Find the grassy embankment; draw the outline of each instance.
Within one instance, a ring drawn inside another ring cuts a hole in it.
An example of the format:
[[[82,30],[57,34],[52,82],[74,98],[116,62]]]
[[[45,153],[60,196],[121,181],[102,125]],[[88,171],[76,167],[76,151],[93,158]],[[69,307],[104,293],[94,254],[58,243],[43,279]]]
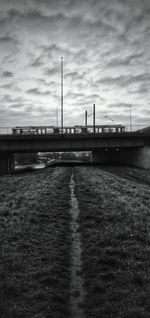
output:
[[[83,272],[85,284],[85,312],[87,318],[95,317],[108,318],[150,318],[150,216],[150,188],[118,177],[114,175],[102,171],[98,168],[91,168],[76,168],[76,193],[79,201],[80,215],[80,227],[83,250]]]
[[[70,249],[71,243],[69,201],[70,199],[68,186],[70,179],[70,169],[58,168],[56,169],[51,169],[41,172],[19,176],[5,176],[0,178],[0,228],[2,247],[0,257],[0,318],[44,318],[53,317],[62,318],[70,317],[69,305],[70,297]]]

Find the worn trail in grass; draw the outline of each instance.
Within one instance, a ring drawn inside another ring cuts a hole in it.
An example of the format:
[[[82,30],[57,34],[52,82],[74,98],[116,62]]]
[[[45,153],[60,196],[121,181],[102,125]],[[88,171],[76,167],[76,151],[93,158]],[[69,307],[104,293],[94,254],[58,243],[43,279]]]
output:
[[[83,252],[82,256],[83,262],[84,283],[85,293],[85,316],[88,318],[138,318],[150,318],[150,304],[149,300],[150,290],[150,189],[147,185],[138,184],[100,170],[99,168],[89,167],[79,167],[75,169],[76,195],[78,199],[80,214],[80,227]]]
[[[70,269],[72,239],[71,232],[70,197],[68,194],[71,172],[70,168],[56,168],[33,174],[27,174],[23,176],[8,176],[0,178],[0,231],[2,246],[0,258],[0,318],[62,318],[71,317],[70,308],[70,278],[71,274]]]
[[[82,255],[81,242],[79,228],[79,213],[80,213],[77,199],[75,195],[75,186],[74,175],[72,172],[69,188],[70,186],[71,196],[71,208],[70,210],[72,219],[71,223],[72,239],[72,250],[71,277],[71,317],[74,318],[84,318],[84,290],[83,285],[82,268],[82,264],[81,253]]]
[[[148,186],[132,182],[93,167],[71,168],[58,167],[40,172],[21,176],[9,176],[0,178],[0,231],[2,246],[0,258],[0,318],[69,318],[73,317],[100,318],[150,318],[150,306],[149,302],[150,286],[150,190]]]

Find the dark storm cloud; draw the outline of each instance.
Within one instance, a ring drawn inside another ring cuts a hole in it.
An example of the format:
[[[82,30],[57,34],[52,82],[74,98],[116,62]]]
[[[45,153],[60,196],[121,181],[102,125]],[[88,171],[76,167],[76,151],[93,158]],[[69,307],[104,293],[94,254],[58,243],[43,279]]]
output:
[[[33,67],[40,67],[44,65],[45,63],[44,64],[42,53],[41,55],[37,57],[32,61],[31,60],[30,66]]]
[[[82,50],[78,49],[80,50],[74,54],[74,59],[76,62],[76,64],[83,65],[83,64],[88,62],[88,57],[87,50],[83,49]]]
[[[0,36],[0,41],[1,45],[7,43],[12,44],[10,43],[14,44],[17,44],[17,40],[11,37],[11,36],[6,35],[1,37]]]
[[[11,83],[7,84],[1,85],[1,88],[7,89],[11,89],[13,87],[13,83]]]
[[[141,84],[137,91],[139,94],[149,94],[150,92],[150,84],[148,83],[144,83],[146,84]]]
[[[138,61],[139,63],[142,58],[143,58],[144,54],[142,53],[137,53],[139,54],[134,54],[127,56],[120,56],[119,58],[115,57],[117,58],[111,58],[110,62],[106,63],[106,67],[111,68],[109,67],[115,68],[119,66],[127,66],[131,64],[132,64],[132,65],[137,63]]]
[[[10,91],[12,91],[16,93],[20,93],[21,91],[21,90],[16,84],[13,80],[13,77],[11,81],[11,82],[4,84],[0,86],[2,90],[3,89],[7,90],[10,94]],[[6,79],[8,79],[7,77]]]
[[[53,67],[49,68],[49,67],[43,70],[43,74],[45,75],[52,76],[56,74],[58,74],[59,70],[60,72],[60,67],[58,66]]]
[[[85,94],[81,93],[74,93],[68,92],[66,95],[66,97],[73,99],[84,98],[85,98]]]
[[[130,94],[134,95],[138,98],[142,97],[140,98],[142,98],[146,96],[148,96],[148,98],[149,98],[150,88],[150,84],[147,82],[149,81],[142,83],[141,82],[138,86],[136,85],[138,87],[135,87],[131,88],[133,87],[128,88],[129,95]]]
[[[24,104],[28,102],[28,100],[23,98],[23,97],[20,96],[16,97],[14,95],[8,94],[10,95],[6,94],[4,95],[3,96],[1,100],[2,100],[2,103],[5,103],[10,105],[11,107],[13,104],[17,104],[21,106],[22,105],[26,105]]]
[[[30,23],[36,27],[38,28],[39,26],[44,24],[45,27],[52,26],[54,29],[54,26],[57,27],[58,20],[60,22],[58,23],[64,22],[66,18],[65,17],[64,15],[60,13],[52,14],[50,12],[46,12],[45,14],[41,11],[37,9],[33,9],[29,7],[27,7],[26,10],[11,9],[7,11],[7,16],[5,17],[1,17],[0,19],[0,23],[1,23],[5,24],[9,22],[10,23],[14,22],[15,23],[28,23],[30,26]]]
[[[35,88],[31,89],[30,89],[26,91],[28,94],[35,95],[35,96],[38,95],[42,96],[43,95],[49,95],[50,93],[50,91],[49,90],[45,91],[40,91],[39,89]]]
[[[71,49],[67,47],[67,48],[63,45],[59,44],[59,45],[54,44],[56,43],[52,43],[49,45],[39,45],[38,48],[41,52],[39,58],[39,62],[44,63],[49,65],[50,63],[55,67],[57,66],[58,68],[58,60],[56,59],[57,55],[60,59],[61,56],[67,56],[67,61],[70,61],[73,57],[73,53]]]
[[[149,81],[150,79],[150,74],[148,73],[143,73],[145,74],[135,75],[136,76],[129,75],[125,75],[114,77],[105,77],[97,81],[97,84],[103,84],[107,86],[114,85],[122,87],[128,86],[134,84],[145,82]]]
[[[37,82],[40,87],[42,86],[45,87],[53,88],[53,89],[59,84],[55,81],[49,81],[49,82],[44,79],[38,79]]]
[[[13,73],[9,71],[6,71],[2,73],[2,77],[7,78],[12,78],[13,77]]]
[[[80,73],[82,72],[78,73],[80,72],[69,72],[71,73],[66,73],[65,76],[66,79],[75,80],[82,80],[84,77],[86,73],[84,72]]]

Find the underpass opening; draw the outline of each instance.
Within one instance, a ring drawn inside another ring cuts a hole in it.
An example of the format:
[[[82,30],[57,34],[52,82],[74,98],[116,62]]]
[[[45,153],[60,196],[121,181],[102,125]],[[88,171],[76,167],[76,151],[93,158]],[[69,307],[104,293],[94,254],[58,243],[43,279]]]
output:
[[[37,169],[62,165],[69,166],[78,165],[82,165],[91,164],[92,160],[92,156],[90,151],[83,152],[73,152],[69,151],[67,152],[41,152],[35,153],[37,152],[17,153],[15,155],[15,172],[27,171],[31,171]]]

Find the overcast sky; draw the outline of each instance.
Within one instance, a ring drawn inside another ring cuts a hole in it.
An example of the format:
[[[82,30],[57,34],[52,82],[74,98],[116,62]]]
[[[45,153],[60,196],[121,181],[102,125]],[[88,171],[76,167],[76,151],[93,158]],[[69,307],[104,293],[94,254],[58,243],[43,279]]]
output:
[[[64,125],[71,125],[84,124],[84,113],[86,109],[91,114],[93,102],[96,106],[96,124],[113,123],[129,124],[130,110],[132,104],[132,123],[150,125],[150,0],[0,0],[0,126],[33,125],[57,125],[57,108],[60,116],[60,60],[62,55],[64,59]],[[93,117],[89,117],[89,125]]]

